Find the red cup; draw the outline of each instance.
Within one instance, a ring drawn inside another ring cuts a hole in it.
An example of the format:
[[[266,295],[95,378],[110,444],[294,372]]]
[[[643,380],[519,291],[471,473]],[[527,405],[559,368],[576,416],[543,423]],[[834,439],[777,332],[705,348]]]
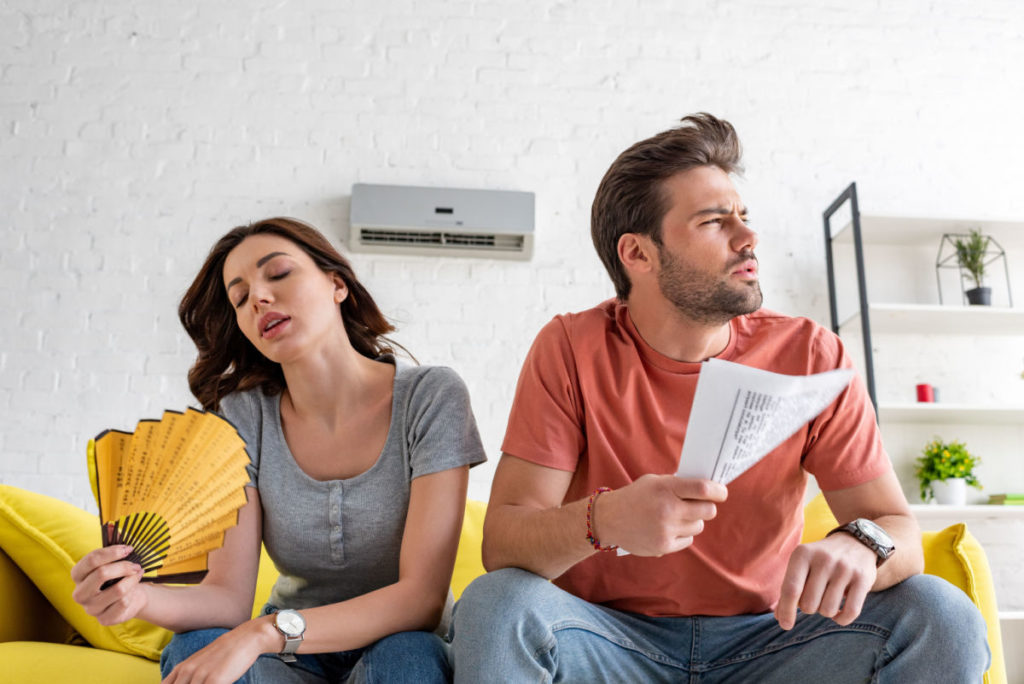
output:
[[[929,383],[916,384],[917,400],[919,402],[926,403],[930,403],[934,402],[934,389]]]

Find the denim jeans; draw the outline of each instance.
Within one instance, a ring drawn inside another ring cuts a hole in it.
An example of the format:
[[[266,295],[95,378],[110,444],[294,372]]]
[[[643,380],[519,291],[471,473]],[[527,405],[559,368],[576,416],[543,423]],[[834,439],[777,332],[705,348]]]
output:
[[[468,587],[456,607],[453,628],[452,653],[456,684],[490,682],[700,682],[750,682],[759,684],[813,682],[956,683],[980,682],[989,662],[985,621],[964,593],[940,578],[917,575],[887,590],[869,595],[859,619],[845,628],[822,616],[800,614],[793,630],[782,631],[771,613],[730,617],[652,617],[609,609],[577,598],[536,575],[519,569],[505,569],[480,577]]]
[[[317,654],[298,654],[296,663],[285,663],[275,654],[262,654],[249,670],[237,682],[241,684],[322,684],[326,681],[332,684],[382,684],[403,683],[446,684],[452,681],[447,646],[435,633],[412,631],[393,634],[363,648],[340,652]],[[178,664],[229,630],[214,628],[176,634],[161,654],[161,676],[166,678]],[[273,608],[265,608],[263,613],[273,612]]]

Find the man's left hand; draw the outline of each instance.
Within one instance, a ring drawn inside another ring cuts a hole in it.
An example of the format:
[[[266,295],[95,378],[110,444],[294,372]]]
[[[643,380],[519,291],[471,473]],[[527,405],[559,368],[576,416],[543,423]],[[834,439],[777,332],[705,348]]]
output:
[[[806,614],[818,613],[844,626],[853,622],[860,613],[866,596],[875,582],[877,555],[870,549],[846,533],[838,533],[816,542],[799,545],[791,555],[782,585],[781,595],[774,614],[781,628],[788,631],[795,625],[797,609]]]

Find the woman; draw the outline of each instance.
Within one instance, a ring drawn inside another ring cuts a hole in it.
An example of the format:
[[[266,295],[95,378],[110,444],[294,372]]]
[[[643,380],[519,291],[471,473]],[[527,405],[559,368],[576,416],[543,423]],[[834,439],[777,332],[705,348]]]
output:
[[[343,258],[317,230],[291,219],[275,218],[232,230],[216,244],[181,303],[178,314],[200,353],[188,376],[191,390],[205,408],[222,412],[240,431],[251,457],[249,498],[221,548],[210,556],[208,576],[197,587],[175,588],[140,582],[141,568],[123,559],[128,547],[111,545],[88,554],[72,569],[76,600],[106,625],[137,617],[177,632],[161,658],[165,682],[296,681],[448,681],[446,648],[439,638],[450,610],[446,601],[463,515],[469,467],[485,460],[464,384],[450,369],[396,364],[385,334],[393,330]],[[262,540],[281,573],[262,616],[249,620]],[[123,579],[103,591],[99,587],[114,577]]]

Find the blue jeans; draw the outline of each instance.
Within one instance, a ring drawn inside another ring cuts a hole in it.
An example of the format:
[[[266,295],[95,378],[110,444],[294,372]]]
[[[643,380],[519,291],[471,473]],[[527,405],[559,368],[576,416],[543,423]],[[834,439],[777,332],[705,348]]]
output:
[[[887,590],[869,595],[859,619],[845,628],[819,615],[801,615],[790,632],[780,629],[771,613],[730,617],[651,617],[611,609],[579,599],[534,574],[518,569],[504,569],[478,578],[466,590],[456,607],[453,628],[452,655],[456,683],[477,684],[490,681],[521,682],[755,682],[759,684],[809,682],[967,683],[980,682],[989,662],[985,622],[977,609],[961,591],[940,578],[917,575]]]
[[[430,632],[410,631],[390,635],[366,647],[348,651],[318,654],[297,654],[297,662],[289,664],[283,661],[275,654],[262,654],[249,670],[236,682],[244,684],[322,684],[326,681],[332,684],[382,684],[403,683],[448,684],[452,677],[448,657],[447,645],[435,634]],[[229,630],[214,628],[176,634],[161,654],[161,676],[166,678],[178,664]]]

